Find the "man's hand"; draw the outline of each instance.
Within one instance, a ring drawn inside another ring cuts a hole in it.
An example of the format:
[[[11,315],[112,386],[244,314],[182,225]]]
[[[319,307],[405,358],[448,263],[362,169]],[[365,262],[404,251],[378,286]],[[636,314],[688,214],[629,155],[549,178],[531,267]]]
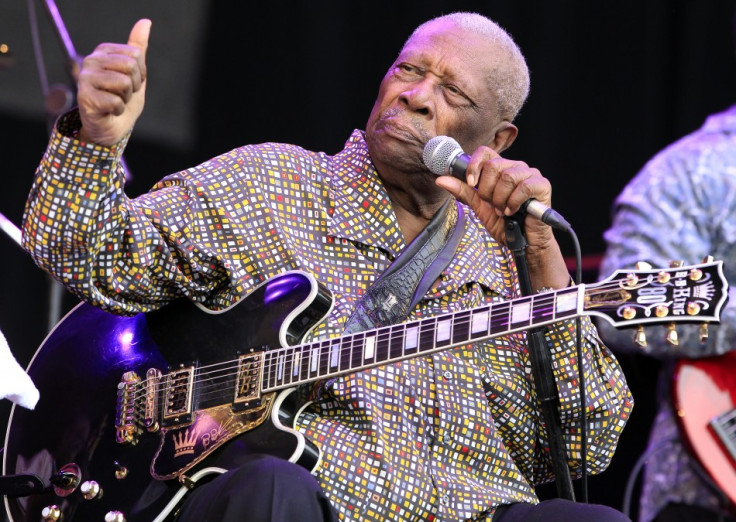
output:
[[[489,147],[480,147],[472,155],[468,165],[466,174],[467,184],[450,176],[438,176],[436,183],[471,208],[491,235],[502,244],[506,244],[505,228],[506,224],[504,217],[515,214],[527,200],[533,198],[546,205],[551,206],[551,183],[536,169],[530,167],[524,162],[505,159]],[[551,227],[528,214],[524,223],[528,246],[526,252],[532,285],[534,290],[544,287],[562,288],[569,284],[570,277]]]
[[[104,43],[97,46],[93,53],[84,58],[79,76],[77,98],[82,124],[79,136],[81,140],[107,146],[111,146],[121,140],[131,129],[142,112],[145,98],[146,76],[146,67],[145,58],[151,26],[151,20],[143,19],[137,22],[131,31],[127,44]]]

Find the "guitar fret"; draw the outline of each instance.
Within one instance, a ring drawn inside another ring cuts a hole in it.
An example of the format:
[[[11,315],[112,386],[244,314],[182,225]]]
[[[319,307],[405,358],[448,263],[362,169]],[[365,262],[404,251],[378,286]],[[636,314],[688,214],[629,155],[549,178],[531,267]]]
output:
[[[577,289],[572,288],[558,292],[555,298],[555,318],[560,319],[569,317],[573,317],[577,315],[578,295]]]
[[[305,345],[301,347],[299,375],[299,380],[303,382],[308,380],[310,367],[311,367],[312,345]]]
[[[292,358],[292,364],[291,379],[293,383],[294,378],[299,377],[300,369],[300,359],[301,353],[297,350],[292,350],[293,355]]]
[[[450,339],[451,335],[451,331],[452,325],[451,320],[443,318],[443,319],[436,321],[436,329],[435,340],[438,346],[442,346],[448,343]]]
[[[435,333],[436,329],[435,327],[437,320],[433,318],[423,323],[419,329],[419,338],[418,349],[419,353],[424,353],[430,351],[435,348],[436,344],[435,339]]]
[[[515,328],[531,325],[532,318],[531,309],[532,302],[532,298],[520,298],[511,305],[511,313],[510,324]]]
[[[416,349],[416,326],[407,328],[406,325],[401,324],[391,329],[391,334],[389,342],[389,359],[395,360]]]
[[[469,319],[471,314],[470,311],[461,311],[453,314],[452,340],[453,344],[458,344],[469,340],[469,330],[470,326]]]
[[[354,352],[361,353],[363,346],[363,341],[365,337],[365,333],[359,333],[354,335],[345,342],[340,345],[338,361],[339,369],[341,371],[351,370],[353,357]]]
[[[350,343],[349,349],[343,358],[343,365],[341,366],[341,370],[349,370],[352,368],[361,368],[364,364],[364,354],[368,348],[367,348],[369,333],[362,333],[355,336],[352,343]]]
[[[554,320],[556,317],[556,307],[554,294],[548,294],[542,293],[534,296],[534,307],[532,324],[537,323],[544,322],[548,320]]]
[[[310,356],[309,375],[310,377],[318,375],[319,369],[319,364],[321,351],[321,347],[320,343],[314,343],[310,351]]]
[[[375,334],[370,336],[366,336],[363,353],[363,361],[369,361],[373,359],[375,355],[376,339]]]
[[[473,339],[487,336],[490,328],[490,308],[486,308],[472,313],[470,332],[470,339]]]
[[[277,358],[277,373],[276,380],[279,384],[283,382],[284,368],[284,355],[283,351],[279,350]]]
[[[339,342],[335,343],[331,340],[324,340],[321,345],[321,351],[319,361],[319,368],[317,374],[318,377],[322,377],[326,376],[330,374],[330,360],[332,353],[332,345],[336,345],[336,349],[339,349]]]
[[[273,362],[275,357],[275,352],[271,351],[266,351],[264,358],[264,367],[267,369],[264,372],[263,379],[266,388],[270,388],[275,386],[275,381],[274,376],[275,370],[275,366]]]
[[[377,340],[375,350],[374,362],[378,362],[385,361],[391,359],[391,341],[397,328],[393,327],[389,329],[389,333],[377,336]]]
[[[419,326],[404,326],[404,334],[401,338],[397,338],[396,344],[400,353],[396,356],[398,357],[407,353],[412,353],[418,348],[419,344],[418,340],[420,330]]]
[[[490,321],[490,326],[489,335],[501,334],[506,332],[509,330],[511,307],[508,303],[501,303],[491,308]],[[498,314],[494,314],[494,309],[498,310]]]
[[[336,370],[339,368],[340,356],[340,343],[332,343],[330,348],[329,355],[329,370]]]

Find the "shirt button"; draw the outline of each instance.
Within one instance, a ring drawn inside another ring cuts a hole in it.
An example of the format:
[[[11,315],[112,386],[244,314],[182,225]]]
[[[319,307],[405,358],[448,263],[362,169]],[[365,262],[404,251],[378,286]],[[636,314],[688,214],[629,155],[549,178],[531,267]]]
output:
[[[441,498],[440,500],[441,504],[446,505],[450,504],[449,503],[449,494],[444,494]]]
[[[451,379],[453,375],[451,371],[448,370],[443,373],[443,375],[447,380]]]
[[[447,434],[442,437],[443,444],[450,444],[452,441],[453,440],[451,436]]]

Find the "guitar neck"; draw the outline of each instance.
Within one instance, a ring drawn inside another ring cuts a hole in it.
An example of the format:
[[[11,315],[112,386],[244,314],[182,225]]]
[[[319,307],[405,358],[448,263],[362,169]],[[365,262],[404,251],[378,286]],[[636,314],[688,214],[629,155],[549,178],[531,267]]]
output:
[[[479,342],[510,333],[543,326],[564,319],[572,318],[582,314],[579,303],[584,291],[584,284],[576,287],[520,298],[512,301],[492,304],[435,317],[374,329],[342,337],[305,344],[274,349],[263,353],[263,371],[261,385],[262,392],[270,392],[318,380],[325,379],[444,350],[473,342]]]

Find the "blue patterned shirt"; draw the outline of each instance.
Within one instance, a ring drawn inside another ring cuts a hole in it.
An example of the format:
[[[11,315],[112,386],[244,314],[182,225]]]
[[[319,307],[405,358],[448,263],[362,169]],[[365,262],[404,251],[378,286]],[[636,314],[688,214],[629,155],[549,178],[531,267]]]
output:
[[[639,261],[645,261],[656,267],[667,267],[672,260],[681,260],[688,264],[698,263],[708,255],[724,262],[724,275],[730,283],[736,280],[736,148],[736,105],[724,112],[710,116],[700,129],[672,144],[657,154],[628,184],[616,200],[612,225],[605,235],[607,249],[599,271],[604,278],[619,268],[631,268]],[[660,410],[654,423],[649,446],[651,450],[662,449],[648,460],[642,494],[640,520],[648,522],[669,502],[694,504],[717,510],[719,499],[693,469],[691,457],[681,444],[669,387],[673,364],[666,363],[661,380],[664,386],[660,393]],[[671,346],[665,342],[663,329],[654,327],[646,329],[648,343],[645,348],[634,347],[631,331],[615,330],[603,321],[598,325],[607,342],[615,349],[631,352],[637,350],[657,358],[701,357],[722,354],[736,347],[736,288],[730,286],[729,303],[721,314],[722,324],[711,326],[707,343],[700,344],[697,326],[678,326],[679,346]]]

